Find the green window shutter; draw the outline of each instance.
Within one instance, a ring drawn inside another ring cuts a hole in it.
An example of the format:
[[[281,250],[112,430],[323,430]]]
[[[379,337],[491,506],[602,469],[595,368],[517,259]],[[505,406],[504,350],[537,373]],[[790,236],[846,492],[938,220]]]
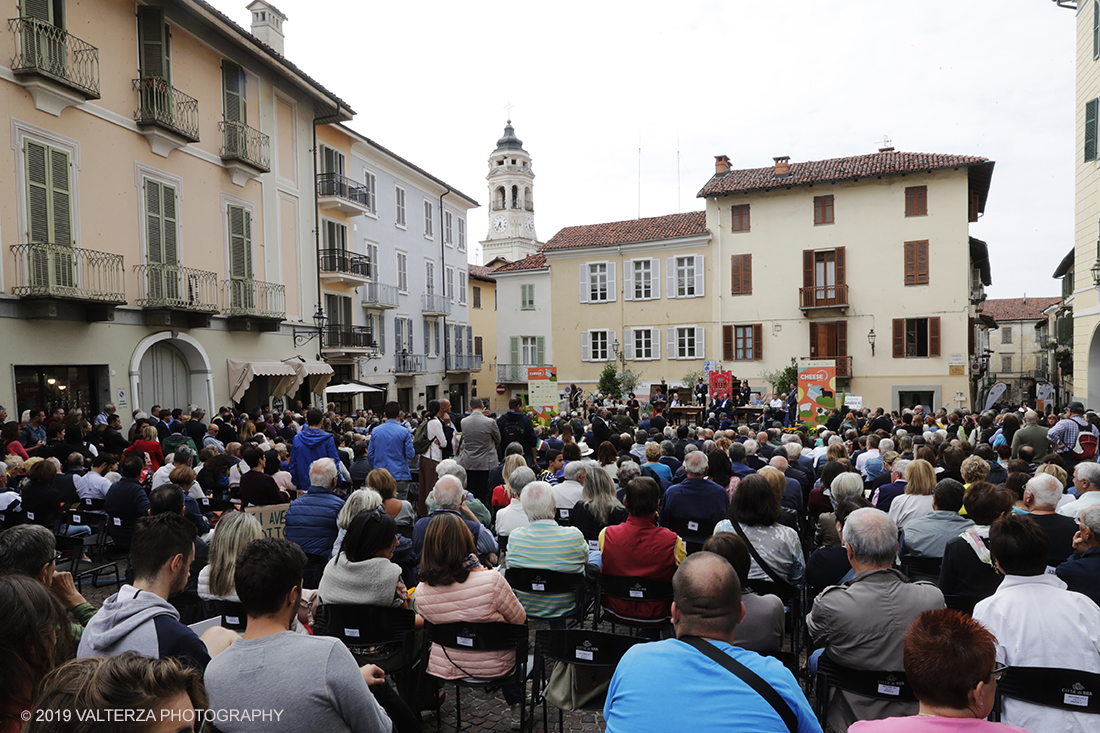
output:
[[[69,155],[65,152],[50,148],[50,167],[52,236],[51,241],[57,245],[72,246],[71,215],[71,197],[69,175]]]
[[[1097,99],[1091,99],[1086,104],[1084,142],[1084,161],[1091,161],[1096,160],[1097,156],[1097,126],[1098,106],[1100,103]]]
[[[510,338],[510,362],[513,364],[517,364],[521,363],[520,350],[520,341],[519,337],[514,336]]]
[[[536,361],[539,366],[545,364],[545,337],[539,335],[536,339]]]
[[[138,22],[141,77],[159,77],[171,82],[169,47],[169,38],[162,8],[149,6],[138,6]]]
[[[52,23],[54,22],[53,11],[53,4],[52,0],[22,0],[22,10],[21,17],[28,18],[32,18]]]
[[[251,252],[251,218],[244,207],[230,205],[228,209],[230,245],[230,277],[234,279],[251,279],[253,275]]]
[[[246,107],[245,78],[243,71],[239,65],[228,61],[222,61],[224,112],[226,121],[247,122]]]
[[[164,226],[161,203],[162,191],[162,185],[156,181],[145,180],[147,239],[147,256],[149,264],[161,264],[165,263],[164,242]]]
[[[161,184],[161,198],[163,229],[163,263],[174,266],[178,265],[177,221],[176,202],[176,192],[174,187]]]
[[[46,162],[50,151],[46,146],[27,140],[25,152],[28,189],[28,208],[29,238],[31,242],[50,242],[50,207],[49,174]]]
[[[1093,49],[1094,59],[1100,58],[1100,1],[1094,0],[1093,7]]]

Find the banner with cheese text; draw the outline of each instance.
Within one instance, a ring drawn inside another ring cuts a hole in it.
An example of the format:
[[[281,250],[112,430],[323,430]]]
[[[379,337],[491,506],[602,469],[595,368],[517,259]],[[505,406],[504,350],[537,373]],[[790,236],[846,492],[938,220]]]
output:
[[[539,421],[549,420],[556,416],[561,399],[558,388],[556,368],[552,366],[541,366],[537,367],[527,367],[528,383],[528,405],[535,413]]]
[[[798,418],[800,422],[808,423],[815,427],[825,423],[831,410],[837,407],[836,366],[835,360],[827,360],[806,360],[799,362],[797,379],[798,391]]]

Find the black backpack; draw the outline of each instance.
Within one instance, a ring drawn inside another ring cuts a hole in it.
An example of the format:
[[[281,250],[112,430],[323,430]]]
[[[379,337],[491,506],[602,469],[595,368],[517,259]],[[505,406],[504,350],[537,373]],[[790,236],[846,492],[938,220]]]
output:
[[[514,442],[523,445],[524,443],[523,437],[525,432],[525,426],[519,419],[505,417],[501,430],[501,445],[506,449],[508,445]]]

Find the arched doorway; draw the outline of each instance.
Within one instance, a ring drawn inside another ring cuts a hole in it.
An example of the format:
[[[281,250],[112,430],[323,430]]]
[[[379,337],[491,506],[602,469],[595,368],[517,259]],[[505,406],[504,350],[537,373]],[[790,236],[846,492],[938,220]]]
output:
[[[147,411],[156,403],[164,407],[187,409],[192,406],[202,408],[209,415],[214,407],[213,374],[208,356],[204,348],[193,336],[177,331],[164,331],[144,338],[136,346],[130,362],[130,392],[133,402],[132,408]]]
[[[1087,398],[1086,407],[1095,410],[1100,403],[1100,326],[1093,331],[1089,346],[1087,368]],[[1075,384],[1074,399],[1081,393]]]

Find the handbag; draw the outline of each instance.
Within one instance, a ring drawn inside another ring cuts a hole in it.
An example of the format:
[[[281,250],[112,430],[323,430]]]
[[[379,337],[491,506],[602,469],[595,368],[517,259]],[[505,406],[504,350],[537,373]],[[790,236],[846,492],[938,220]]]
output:
[[[775,582],[787,586],[792,586],[789,581],[778,574],[763,560],[746,535],[738,522],[731,520],[730,523],[736,532],[745,543],[750,554],[761,569]]]
[[[578,710],[607,693],[614,670],[613,667],[604,666],[576,665],[558,661],[555,665],[549,679],[544,696],[549,703],[562,710]]]

